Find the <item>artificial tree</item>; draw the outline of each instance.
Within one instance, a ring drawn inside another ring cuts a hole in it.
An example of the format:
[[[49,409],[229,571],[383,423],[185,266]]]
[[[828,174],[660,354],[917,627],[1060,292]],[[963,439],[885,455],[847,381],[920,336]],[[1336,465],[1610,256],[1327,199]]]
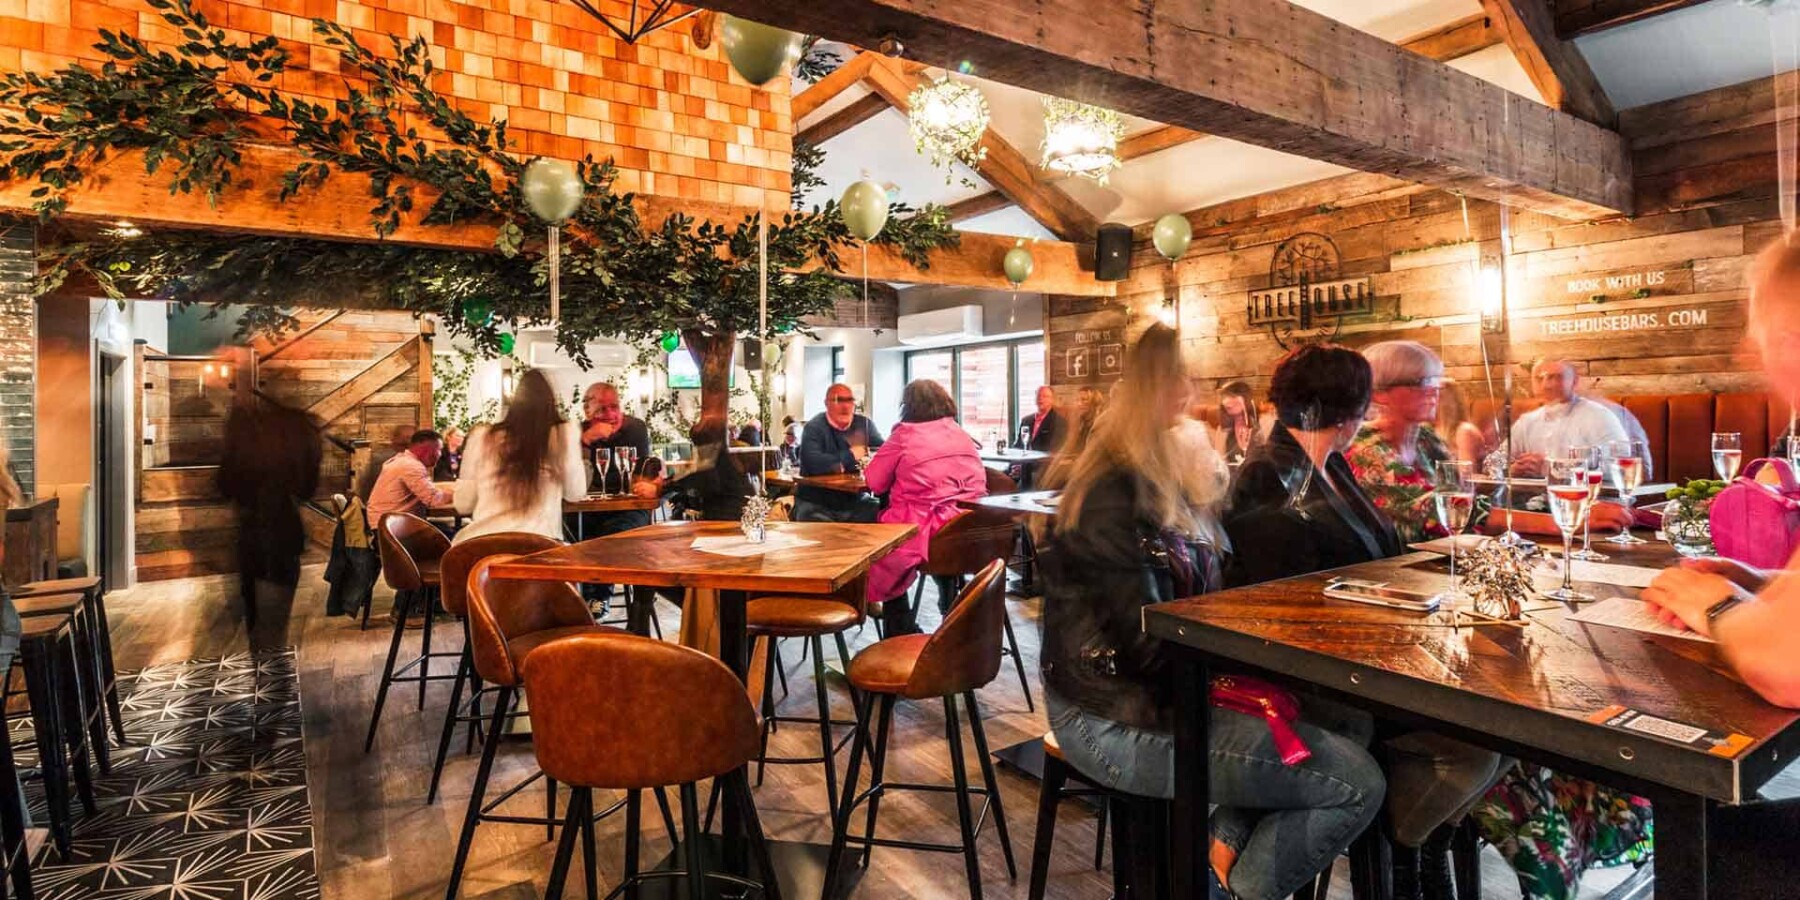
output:
[[[282,180],[281,200],[291,203],[342,171],[366,175],[370,182],[369,224],[375,239],[392,235],[426,195],[432,197],[418,221],[424,227],[481,221],[498,229],[493,252],[434,250],[384,244],[178,231],[84,239],[47,250],[37,289],[48,293],[79,272],[113,297],[154,296],[180,303],[249,304],[240,332],[279,332],[295,325],[288,308],[323,304],[396,307],[439,316],[451,333],[469,336],[490,353],[499,348],[504,329],[549,323],[546,261],[532,240],[542,225],[526,209],[519,185],[526,161],[514,153],[505,121],[477,122],[435,91],[428,42],[393,38],[388,56],[372,52],[336,23],[315,18],[312,27],[353,76],[345,98],[324,104],[277,90],[290,58],[274,38],[236,42],[184,0],[145,0],[186,41],[160,51],[129,35],[103,31],[96,47],[108,60],[97,68],[74,63],[52,74],[10,73],[0,83],[0,181],[35,180],[34,207],[45,222],[65,212],[69,198],[108,157],[141,150],[147,174],[169,173],[171,194],[202,194],[209,202],[244,185],[239,148],[257,129],[252,120],[274,121],[299,155]],[[843,289],[841,252],[857,245],[834,202],[786,213],[768,224],[769,313],[765,330],[758,317],[758,212],[726,225],[677,214],[658,224],[642,221],[633,194],[617,191],[614,165],[589,158],[576,164],[584,195],[575,215],[562,225],[562,317],[554,323],[559,347],[585,367],[585,345],[604,335],[642,343],[674,330],[682,334],[702,373],[702,415],[725,415],[733,346],[740,334],[768,339],[828,310]],[[896,205],[880,239],[917,267],[928,268],[931,251],[958,243],[943,208]],[[818,155],[802,147],[797,155],[807,176]]]

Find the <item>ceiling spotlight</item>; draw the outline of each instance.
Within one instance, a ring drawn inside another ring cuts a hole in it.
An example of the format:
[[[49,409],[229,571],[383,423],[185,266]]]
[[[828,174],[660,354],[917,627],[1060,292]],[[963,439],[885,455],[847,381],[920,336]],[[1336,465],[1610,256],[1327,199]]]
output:
[[[878,52],[885,56],[893,58],[899,58],[903,56],[905,51],[904,45],[895,37],[890,34],[881,38],[877,45]]]

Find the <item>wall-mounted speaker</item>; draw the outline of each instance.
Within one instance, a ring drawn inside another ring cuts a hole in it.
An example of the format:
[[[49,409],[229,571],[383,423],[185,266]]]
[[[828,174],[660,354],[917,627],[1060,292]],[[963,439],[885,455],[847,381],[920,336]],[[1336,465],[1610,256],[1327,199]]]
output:
[[[1133,238],[1132,229],[1128,226],[1116,223],[1105,223],[1100,226],[1097,233],[1095,267],[1097,281],[1119,281],[1126,278],[1130,268]]]
[[[761,338],[742,338],[742,353],[741,362],[746,369],[752,371],[759,371],[763,363],[763,344]]]

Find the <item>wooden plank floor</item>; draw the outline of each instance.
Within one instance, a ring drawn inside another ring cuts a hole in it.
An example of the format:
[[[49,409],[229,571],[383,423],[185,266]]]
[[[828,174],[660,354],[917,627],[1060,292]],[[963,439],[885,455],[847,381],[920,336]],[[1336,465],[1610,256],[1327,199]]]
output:
[[[436,805],[424,804],[432,758],[448,699],[448,684],[432,685],[421,713],[416,685],[397,689],[390,697],[373,753],[363,755],[363,737],[391,631],[381,619],[392,593],[378,588],[375,617],[366,633],[349,619],[325,616],[320,565],[305,568],[289,634],[298,651],[317,856],[325,900],[442,897],[477,758],[463,755],[460,730]],[[235,577],[213,577],[141,585],[108,599],[120,669],[242,651],[248,645],[239,618]],[[540,828],[485,824],[478,833],[463,894],[464,898],[539,898],[555,850]],[[816,766],[771,766],[756,796],[765,829],[773,839],[829,843],[830,832],[822,770]],[[1008,601],[1039,709],[1029,713],[1009,660],[995,683],[980,692],[989,742],[996,749],[1043,734],[1046,727],[1036,675],[1038,601]],[[855,897],[966,897],[960,860],[952,855],[878,849]],[[1020,877],[1009,883],[992,823],[980,837],[984,890],[989,898],[1025,898],[1038,783],[1002,768],[998,772]],[[1070,802],[1060,812],[1047,894],[1051,898],[1110,897],[1110,872],[1093,870],[1094,816],[1084,804]],[[889,765],[891,778],[949,783],[950,771],[940,706],[902,703],[896,709]],[[926,840],[956,840],[956,814],[948,798],[898,795],[883,801],[882,832]],[[621,869],[623,815],[598,825],[603,891]],[[788,642],[791,696],[782,710],[809,713],[813,695],[810,664],[799,664],[799,642]],[[529,744],[509,741],[502,749],[494,784],[509,784],[532,770]],[[771,743],[772,751],[786,756],[817,752],[817,733],[798,725],[783,729]],[[1495,898],[1517,898],[1517,888],[1499,857],[1488,851],[1485,894]],[[657,860],[669,845],[653,815],[646,815],[644,859]],[[1597,897],[1620,878],[1612,873],[1594,873],[1582,894]],[[521,811],[538,812],[545,803],[541,787],[514,798]],[[834,683],[831,703],[840,718],[852,715],[847,693]],[[674,634],[678,609],[658,604],[665,633]],[[435,637],[449,649],[460,639],[454,627],[438,627]],[[1347,877],[1341,862],[1332,897],[1348,900]],[[852,651],[876,639],[872,627],[851,635]],[[935,604],[927,597],[926,627],[935,624]],[[407,646],[417,648],[417,632],[410,632]]]

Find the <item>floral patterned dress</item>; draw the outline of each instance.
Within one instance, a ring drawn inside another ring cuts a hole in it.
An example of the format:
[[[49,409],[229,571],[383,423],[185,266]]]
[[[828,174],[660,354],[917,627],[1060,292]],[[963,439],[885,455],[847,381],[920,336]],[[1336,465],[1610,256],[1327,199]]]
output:
[[[1447,530],[1438,522],[1432,496],[1434,486],[1433,471],[1436,464],[1453,456],[1448,446],[1428,424],[1419,427],[1413,463],[1406,463],[1381,430],[1372,425],[1364,425],[1344,455],[1364,490],[1377,508],[1392,520],[1403,543],[1412,543],[1447,536]]]
[[[1530,764],[1520,764],[1485,795],[1472,812],[1484,840],[1496,847],[1516,870],[1524,900],[1571,900],[1578,896],[1581,877],[1589,867],[1639,863],[1649,858],[1653,847],[1653,819],[1649,800]]]

